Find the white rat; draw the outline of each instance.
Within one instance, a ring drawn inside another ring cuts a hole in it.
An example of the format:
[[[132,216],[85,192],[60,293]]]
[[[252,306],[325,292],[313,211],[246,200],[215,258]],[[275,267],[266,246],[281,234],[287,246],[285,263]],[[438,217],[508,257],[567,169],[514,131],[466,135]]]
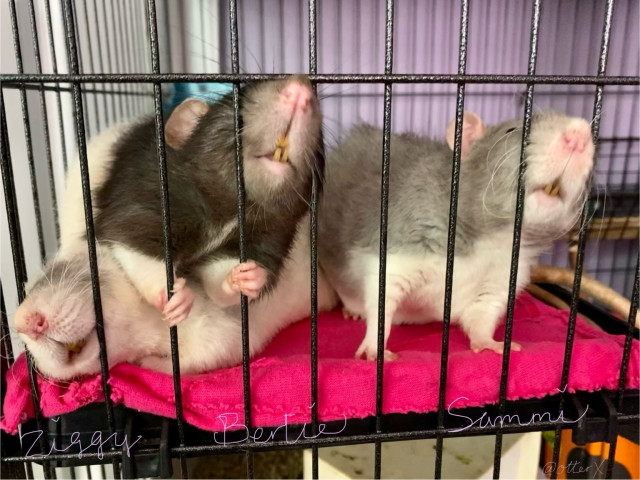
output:
[[[77,242],[74,247],[62,250],[45,268],[39,278],[28,287],[28,295],[15,313],[14,322],[16,329],[33,357],[38,371],[47,377],[65,380],[100,372],[99,347],[95,330],[95,319],[87,245]],[[124,362],[135,363],[151,369],[171,374],[169,329],[160,312],[141,297],[108,246],[98,245],[97,251],[104,324],[109,365]],[[241,326],[239,307],[221,308],[210,299],[198,281],[191,281],[194,300],[189,318],[178,325],[180,366],[182,374],[192,374],[239,364],[242,358]],[[290,324],[310,314],[310,256],[308,215],[298,225],[291,251],[284,261],[278,284],[269,295],[249,304],[250,355],[259,352],[276,333]],[[329,309],[336,303],[335,295],[320,274],[318,280],[318,305],[320,309]]]
[[[487,349],[502,354],[503,344],[493,339],[496,327],[506,311],[521,142],[521,121],[516,120],[485,128],[477,115],[466,113],[463,126],[462,161],[460,175],[451,317],[469,337],[472,351]],[[385,310],[385,348],[392,324],[425,322],[442,319],[443,315],[450,197],[453,128],[450,124],[446,144],[410,135],[392,135],[391,156]],[[377,358],[380,197],[382,131],[369,126],[355,128],[327,159],[327,176],[320,208],[319,261],[328,281],[336,290],[346,311],[367,321],[367,333],[355,357]],[[518,292],[528,283],[530,270],[540,253],[576,224],[586,193],[585,184],[593,165],[594,148],[589,124],[584,120],[550,112],[534,115],[526,155],[524,216],[517,284]],[[396,356],[385,349],[385,358],[392,359]],[[521,347],[514,342],[512,348],[517,350]]]

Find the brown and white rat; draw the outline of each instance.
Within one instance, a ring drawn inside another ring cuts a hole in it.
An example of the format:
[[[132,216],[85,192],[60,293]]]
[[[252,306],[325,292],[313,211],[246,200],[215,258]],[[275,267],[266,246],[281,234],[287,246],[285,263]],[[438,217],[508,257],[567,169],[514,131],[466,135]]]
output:
[[[485,128],[477,115],[465,114],[458,202],[451,319],[463,328],[474,351],[488,349],[501,354],[504,345],[493,338],[496,327],[506,311],[523,122],[516,120]],[[392,323],[421,323],[443,319],[453,135],[449,127],[449,145],[408,134],[392,136],[390,176],[385,311],[385,348]],[[382,131],[367,125],[356,127],[327,159],[327,173],[319,220],[319,261],[328,281],[336,290],[346,311],[366,319],[367,331],[355,357],[377,358],[380,198]],[[530,270],[540,253],[570,229],[578,219],[586,193],[586,182],[593,165],[594,146],[588,121],[552,112],[534,114],[526,152],[525,199],[517,288],[519,292],[528,283]],[[394,354],[385,350],[385,358],[393,359]]]
[[[114,256],[145,299],[164,313],[172,326],[188,316],[194,296],[184,278],[200,279],[209,298],[222,307],[238,304],[241,292],[253,300],[273,288],[292,243],[296,225],[307,210],[313,174],[322,174],[321,139],[321,116],[318,102],[306,77],[297,75],[286,79],[245,85],[240,91],[240,111],[242,123],[242,152],[246,192],[245,249],[248,261],[238,265],[237,202],[233,97],[229,94],[210,106],[194,100],[183,102],[167,122],[167,164],[171,215],[172,255],[176,277],[173,297],[167,303],[163,244],[161,204],[154,120],[150,118],[127,125],[117,126],[101,134],[88,148],[96,237],[99,243],[110,245]],[[73,245],[85,236],[79,168],[77,164],[69,173],[63,203],[72,207],[61,210],[61,236],[63,245]]]

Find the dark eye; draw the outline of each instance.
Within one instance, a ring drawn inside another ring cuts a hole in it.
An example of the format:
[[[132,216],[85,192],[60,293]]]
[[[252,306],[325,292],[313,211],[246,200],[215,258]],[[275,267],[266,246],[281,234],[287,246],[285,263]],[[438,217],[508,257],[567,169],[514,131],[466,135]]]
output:
[[[509,128],[506,132],[506,133],[510,133],[516,130],[516,129],[514,126],[513,128]]]

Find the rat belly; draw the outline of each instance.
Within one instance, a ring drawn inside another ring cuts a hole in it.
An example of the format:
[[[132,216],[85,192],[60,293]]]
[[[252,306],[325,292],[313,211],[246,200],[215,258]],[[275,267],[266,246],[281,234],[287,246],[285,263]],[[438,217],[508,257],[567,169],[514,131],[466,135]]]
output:
[[[404,283],[402,290],[403,295],[393,318],[393,324],[409,324],[424,323],[443,320],[444,310],[446,275],[446,260],[439,256],[431,255],[420,257],[402,255],[390,255],[388,259],[388,281]],[[454,275],[451,304],[451,315],[452,321],[456,322],[470,305],[479,298],[488,282],[491,271],[494,267],[486,257],[473,256],[455,257]],[[399,266],[403,266],[404,274],[394,270],[396,261]]]
[[[389,252],[387,256],[386,305],[397,304],[393,318],[393,324],[424,323],[443,320],[446,276],[446,256],[437,254],[401,253]],[[465,313],[487,303],[487,314],[494,317],[497,303],[506,305],[510,267],[510,248],[504,248],[504,240],[509,237],[509,233],[498,239],[496,235],[478,241],[476,247],[467,255],[455,257],[451,317],[453,322],[458,322]],[[351,255],[350,271],[364,273],[360,278],[354,277],[349,284],[335,285],[344,305],[351,312],[366,318],[366,305],[377,304],[379,263],[377,254],[360,251]],[[528,280],[528,272],[533,256],[523,247],[521,254],[518,282],[518,291]],[[339,288],[348,286],[355,288]]]

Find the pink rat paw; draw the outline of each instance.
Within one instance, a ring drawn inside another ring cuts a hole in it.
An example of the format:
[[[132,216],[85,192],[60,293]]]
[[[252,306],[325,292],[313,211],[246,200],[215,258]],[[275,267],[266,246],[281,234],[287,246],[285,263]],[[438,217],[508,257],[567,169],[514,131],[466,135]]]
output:
[[[224,281],[224,287],[234,293],[246,295],[250,299],[255,299],[259,296],[260,292],[267,280],[268,274],[266,270],[255,262],[251,260],[234,266],[229,273]]]
[[[490,350],[498,354],[502,355],[504,348],[504,342],[499,342],[492,339],[491,340],[471,341],[471,348],[474,353],[478,353],[483,350]],[[512,341],[511,344],[511,351],[521,351],[521,345],[517,343]]]
[[[365,338],[365,339],[357,350],[355,356],[356,359],[360,359],[364,356],[365,359],[369,361],[375,361],[377,358],[377,340],[372,342]],[[384,361],[395,361],[398,355],[386,349],[384,351]]]
[[[342,311],[343,317],[346,319],[363,320],[363,318],[360,314],[354,313],[346,308],[344,307],[343,306]]]
[[[191,289],[186,286],[186,282],[184,278],[176,278],[174,282],[172,298],[167,301],[166,291],[162,290],[159,294],[159,301],[157,306],[163,313],[163,317],[168,321],[170,326],[175,326],[187,318],[192,308],[195,297]]]

